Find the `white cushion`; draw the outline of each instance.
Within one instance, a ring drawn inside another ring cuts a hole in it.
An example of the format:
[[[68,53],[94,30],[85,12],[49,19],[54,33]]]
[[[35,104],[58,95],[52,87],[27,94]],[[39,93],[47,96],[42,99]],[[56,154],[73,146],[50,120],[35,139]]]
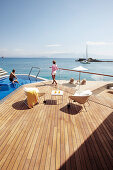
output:
[[[76,93],[72,96],[88,96],[92,95],[92,92],[89,90],[85,90],[87,91],[79,92],[74,92]]]

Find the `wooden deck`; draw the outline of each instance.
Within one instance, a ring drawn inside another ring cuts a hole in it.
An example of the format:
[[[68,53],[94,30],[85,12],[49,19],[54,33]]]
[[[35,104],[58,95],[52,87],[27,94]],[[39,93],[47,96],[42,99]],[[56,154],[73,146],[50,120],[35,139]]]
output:
[[[67,109],[68,97],[72,92],[73,95],[74,90],[67,87],[63,87],[62,85],[58,85],[57,88],[64,91],[63,104],[60,97],[57,100],[57,105],[55,100],[51,101],[51,91],[56,88],[49,83],[51,82],[46,82],[46,84],[40,83],[34,85],[39,88],[39,90],[46,93],[46,104],[43,104],[43,98],[41,98],[40,103],[31,109],[27,108],[23,101],[25,98],[23,88],[21,88],[8,98],[7,100],[0,104],[0,170],[10,169],[27,170],[25,169],[33,170],[31,169],[39,170],[53,170],[57,169],[64,170],[62,169],[71,170],[69,169],[78,170],[84,170],[88,169],[93,170],[100,169],[112,169],[113,165],[113,151],[112,147],[113,135],[113,91],[105,90],[97,95],[92,95],[89,101],[90,105],[86,104],[87,112],[79,105],[75,103],[71,104],[70,109]]]

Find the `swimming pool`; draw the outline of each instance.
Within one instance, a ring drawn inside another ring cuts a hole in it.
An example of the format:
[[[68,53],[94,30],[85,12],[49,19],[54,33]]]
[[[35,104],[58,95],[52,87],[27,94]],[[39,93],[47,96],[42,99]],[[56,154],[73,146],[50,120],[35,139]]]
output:
[[[32,76],[24,75],[16,75],[19,82],[19,85],[18,83],[14,83],[14,84],[9,81],[9,76],[5,76],[1,78],[0,79],[0,100],[7,96],[12,92],[21,86],[25,84],[40,82],[46,80],[42,78],[36,78]]]

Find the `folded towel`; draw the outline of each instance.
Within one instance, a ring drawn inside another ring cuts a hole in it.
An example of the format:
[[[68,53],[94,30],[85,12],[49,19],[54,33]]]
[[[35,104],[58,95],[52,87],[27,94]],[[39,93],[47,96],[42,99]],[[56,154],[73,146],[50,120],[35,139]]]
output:
[[[24,91],[27,92],[35,90],[37,92],[39,92],[38,88],[34,87],[26,87],[25,86]]]
[[[26,91],[27,99],[27,103],[29,108],[31,108],[37,103],[38,99],[38,91],[37,93],[36,89],[33,89],[29,91]]]

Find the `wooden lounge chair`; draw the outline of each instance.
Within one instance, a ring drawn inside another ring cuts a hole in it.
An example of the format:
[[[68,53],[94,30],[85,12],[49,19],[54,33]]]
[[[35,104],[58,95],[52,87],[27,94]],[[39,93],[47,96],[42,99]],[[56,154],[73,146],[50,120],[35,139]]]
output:
[[[87,91],[80,92],[76,92],[74,95],[70,96],[69,97],[69,104],[67,105],[69,109],[70,105],[71,100],[72,101],[76,102],[80,104],[84,104],[83,105],[86,111],[85,105],[84,105],[88,100],[89,98],[92,94],[93,93],[89,90],[85,90]]]
[[[44,97],[44,101],[42,102],[46,103],[45,99],[45,93],[39,92],[38,88],[32,87],[29,88],[25,87],[24,90],[25,94],[27,97],[27,102],[24,101],[25,104],[30,108],[31,108],[36,104],[38,103],[41,96],[43,96]]]

